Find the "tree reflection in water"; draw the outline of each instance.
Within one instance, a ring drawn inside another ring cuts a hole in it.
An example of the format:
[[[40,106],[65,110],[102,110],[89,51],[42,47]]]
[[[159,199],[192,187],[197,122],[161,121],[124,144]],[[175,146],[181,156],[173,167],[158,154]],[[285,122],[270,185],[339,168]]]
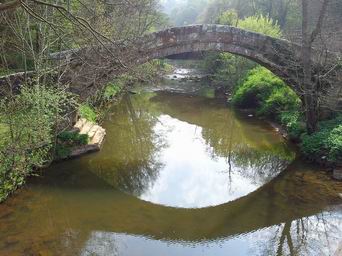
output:
[[[258,242],[255,250],[259,252],[260,255],[276,255],[278,256],[289,255],[293,256],[298,255],[305,255],[316,256],[326,255],[339,256],[338,251],[342,241],[342,232],[341,228],[342,224],[342,205],[315,215],[294,220],[287,221],[271,228],[266,232],[263,240]]]
[[[158,159],[158,155],[161,150],[165,146],[162,141],[161,135],[154,132],[153,128],[158,121],[158,117],[145,106],[149,104],[149,99],[151,95],[142,96],[133,100],[128,94],[120,103],[113,108],[106,126],[108,137],[111,138],[104,146],[102,154],[93,158],[90,164],[90,169],[107,182],[113,186],[136,196],[138,196],[155,181],[158,175],[158,171],[162,167],[162,163]]]
[[[232,172],[238,172],[244,177],[254,181],[256,185],[261,185],[269,181],[278,174],[294,159],[295,155],[282,140],[280,137],[267,130],[267,126],[263,123],[258,121],[243,120],[233,111],[217,100],[200,97],[194,97],[172,93],[161,92],[157,93],[142,93],[138,95],[126,95],[122,101],[112,109],[111,114],[105,124],[107,131],[107,141],[101,155],[92,159],[90,169],[113,186],[137,196],[141,195],[148,187],[152,187],[165,163],[160,160],[160,153],[168,147],[164,131],[155,129],[161,115],[168,115],[176,119],[199,127],[201,135],[207,146],[207,152],[213,159],[225,158],[227,163],[227,169],[221,171],[227,171],[230,178]]]
[[[242,235],[244,236],[222,238],[218,240],[197,242],[154,240],[150,238],[142,236],[136,236],[119,233],[105,232],[97,231],[92,233],[83,249],[81,255],[109,255],[107,254],[124,256],[137,254],[142,255],[161,255],[185,255],[189,256],[208,255],[222,256],[237,249],[240,252],[236,255],[265,255],[284,256],[288,255],[295,256],[299,255],[322,256],[340,256],[337,252],[342,233],[340,228],[342,224],[341,215],[335,211],[328,211],[312,216],[290,221],[274,226]],[[234,244],[234,240],[239,242]]]
[[[174,118],[196,125],[202,128],[202,136],[207,145],[207,150],[213,159],[220,157],[226,158],[227,164],[227,171],[230,175],[232,170],[240,172],[244,177],[248,177],[260,185],[269,181],[285,169],[288,164],[294,160],[296,155],[292,148],[287,145],[281,137],[270,131],[270,127],[262,121],[254,120],[246,120],[233,110],[226,107],[225,104],[217,100],[200,97],[194,97],[186,95],[163,92],[152,98],[153,102],[157,103],[162,113],[167,114]]]

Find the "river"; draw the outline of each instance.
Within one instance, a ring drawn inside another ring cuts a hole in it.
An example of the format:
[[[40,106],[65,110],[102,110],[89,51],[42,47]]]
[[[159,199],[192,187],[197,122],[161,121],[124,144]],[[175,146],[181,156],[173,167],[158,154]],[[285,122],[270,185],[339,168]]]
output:
[[[232,109],[226,105],[225,100],[214,98],[212,92],[196,78],[191,81],[185,79],[192,70],[180,68],[161,84],[137,90],[135,94],[126,94],[119,103],[112,106],[103,124],[108,134],[102,151],[76,159],[55,164],[29,180],[26,186],[0,206],[0,255],[118,255],[122,256],[145,255],[299,255],[337,255],[342,248],[342,184],[334,181],[320,168],[306,163],[299,157],[295,146],[286,141],[269,123],[254,117],[250,113]]]

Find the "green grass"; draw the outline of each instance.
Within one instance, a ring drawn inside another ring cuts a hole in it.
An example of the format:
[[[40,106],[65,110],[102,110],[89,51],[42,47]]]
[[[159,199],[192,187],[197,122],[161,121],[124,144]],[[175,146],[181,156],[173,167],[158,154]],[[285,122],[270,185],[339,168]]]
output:
[[[97,119],[97,113],[96,113],[94,108],[91,106],[85,103],[79,106],[79,112],[80,116],[90,122],[91,122],[95,123]]]

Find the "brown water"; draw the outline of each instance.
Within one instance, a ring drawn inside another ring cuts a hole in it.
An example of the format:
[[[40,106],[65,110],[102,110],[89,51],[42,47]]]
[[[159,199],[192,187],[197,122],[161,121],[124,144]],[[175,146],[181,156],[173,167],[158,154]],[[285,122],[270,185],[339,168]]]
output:
[[[313,166],[307,165],[297,158],[295,150],[267,123],[228,108],[223,101],[199,96],[167,92],[146,92],[135,95],[126,95],[118,105],[113,106],[104,124],[107,131],[106,142],[101,152],[70,161],[58,163],[43,172],[41,176],[32,179],[27,186],[0,207],[0,255],[214,255],[334,255],[342,241],[342,200],[338,194],[342,192],[342,184],[331,180],[324,172]]]

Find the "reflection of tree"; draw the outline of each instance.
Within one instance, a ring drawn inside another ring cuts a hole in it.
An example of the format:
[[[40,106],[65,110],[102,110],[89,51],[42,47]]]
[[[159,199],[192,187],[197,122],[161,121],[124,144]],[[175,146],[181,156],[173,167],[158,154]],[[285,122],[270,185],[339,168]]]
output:
[[[283,145],[274,145],[274,149],[265,151],[249,147],[245,145],[241,145],[236,147],[233,153],[233,158],[234,164],[238,167],[238,171],[242,174],[241,175],[251,180],[254,180],[255,183],[262,184],[268,182],[286,168],[290,162],[287,156],[283,156],[284,150]]]
[[[277,228],[271,228],[268,234],[268,238],[263,239],[258,245],[258,249],[261,255],[275,255],[279,256],[290,255],[292,256],[297,255],[334,255],[340,241],[342,234],[340,227],[342,223],[342,215],[334,210],[330,211],[326,211],[310,217],[305,217],[280,224]]]
[[[295,157],[295,153],[289,149],[280,136],[269,132],[262,122],[258,122],[254,120],[247,121],[242,119],[233,111],[229,109],[223,104],[213,99],[197,97],[192,97],[179,94],[161,93],[152,99],[158,103],[163,112],[173,117],[196,125],[202,127],[202,136],[207,145],[207,149],[213,158],[218,157],[226,158],[228,167],[228,173],[230,176],[232,171],[240,171],[243,176],[253,179],[257,182],[264,183],[270,180],[281,172]]]
[[[112,185],[123,190],[138,196],[156,180],[161,164],[158,160],[158,153],[163,145],[160,137],[155,133],[153,129],[158,119],[149,110],[149,99],[148,95],[141,95],[132,99],[128,94],[120,103],[113,108],[110,118],[112,120],[107,128],[107,141],[101,155],[103,156],[93,163],[97,165],[94,169],[98,172],[96,173]]]
[[[96,168],[101,170],[101,176],[113,185],[128,192],[139,195],[156,180],[161,164],[157,160],[162,145],[162,134],[156,133],[154,129],[160,113],[166,114],[183,121],[198,125],[202,130],[202,136],[207,146],[208,153],[213,157],[224,157],[227,161],[227,170],[229,177],[233,177],[232,173],[238,171],[243,176],[259,184],[266,183],[282,171],[294,157],[294,153],[289,149],[279,136],[267,131],[262,123],[255,123],[241,119],[232,111],[216,100],[199,97],[192,97],[185,95],[165,92],[156,94],[148,93],[125,97],[120,104],[114,107],[111,116],[111,121],[107,128],[107,142],[102,153],[106,158],[101,160]]]

